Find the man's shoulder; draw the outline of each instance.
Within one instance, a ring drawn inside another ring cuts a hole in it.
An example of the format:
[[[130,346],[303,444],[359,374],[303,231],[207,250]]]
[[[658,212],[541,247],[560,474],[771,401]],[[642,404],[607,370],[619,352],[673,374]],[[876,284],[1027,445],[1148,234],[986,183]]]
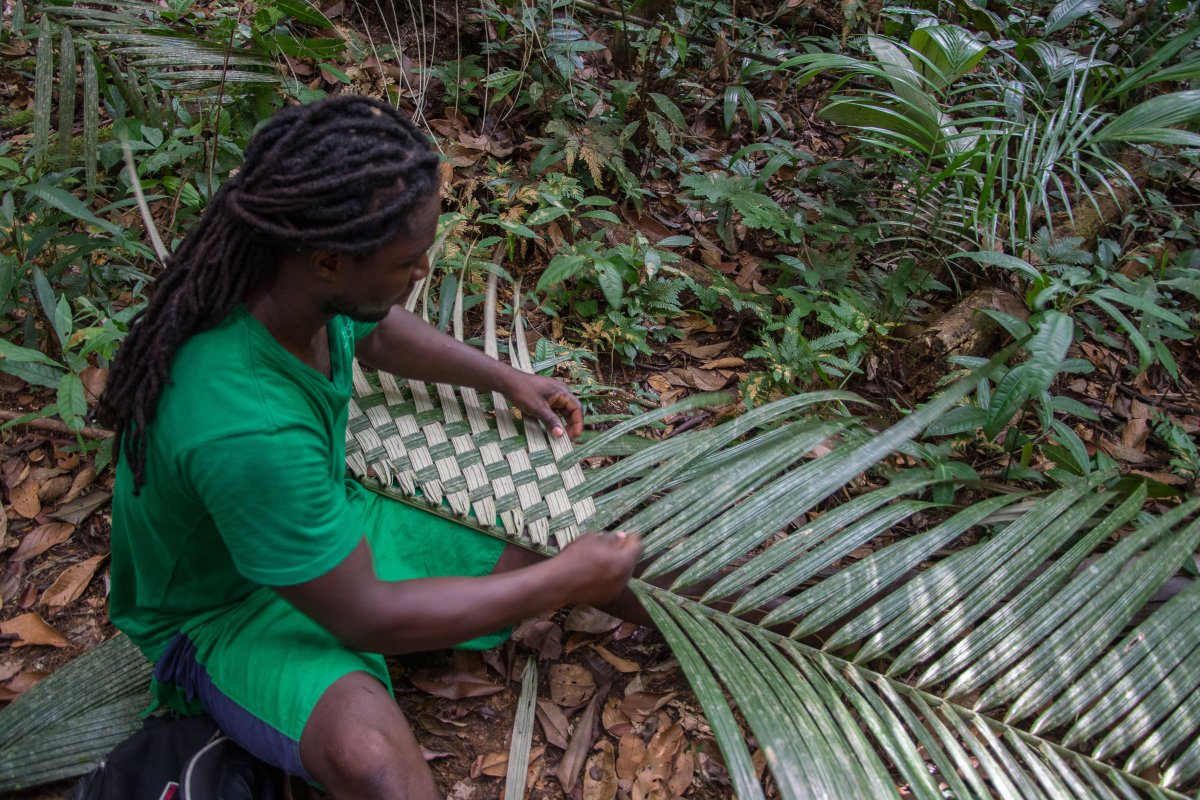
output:
[[[261,359],[256,356],[257,344],[244,319],[232,314],[216,326],[192,336],[177,351],[171,364],[170,383],[164,388],[155,421],[156,433],[168,437],[180,446],[222,438],[241,431],[250,432],[271,428],[276,414],[271,402],[263,395]]]

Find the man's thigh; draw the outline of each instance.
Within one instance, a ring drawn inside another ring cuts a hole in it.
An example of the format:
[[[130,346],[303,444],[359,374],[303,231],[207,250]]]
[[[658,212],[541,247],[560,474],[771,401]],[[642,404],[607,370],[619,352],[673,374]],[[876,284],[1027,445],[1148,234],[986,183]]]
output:
[[[364,673],[376,681],[384,695],[390,697],[390,682],[383,657],[348,650],[321,626],[289,605],[276,593],[264,587],[234,608],[190,625],[175,638],[155,668],[156,694],[164,703],[181,709],[198,702],[224,732],[256,756],[292,774],[311,779],[301,760],[300,747],[301,736],[321,697],[340,679],[351,673]]]

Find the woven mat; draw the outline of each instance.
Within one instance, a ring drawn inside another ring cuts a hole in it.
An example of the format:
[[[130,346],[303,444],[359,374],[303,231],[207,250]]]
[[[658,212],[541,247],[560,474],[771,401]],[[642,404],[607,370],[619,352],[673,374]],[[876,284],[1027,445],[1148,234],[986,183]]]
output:
[[[346,438],[348,469],[368,486],[403,500],[420,503],[437,513],[493,530],[512,540],[541,549],[559,549],[579,536],[596,510],[592,498],[581,491],[584,477],[578,464],[560,470],[558,462],[573,450],[567,437],[551,439],[537,420],[518,420],[501,395],[480,396],[474,389],[397,378],[387,373],[363,370],[356,362]],[[521,318],[516,318],[508,345],[513,367],[526,372],[533,372]],[[497,358],[494,311],[487,312],[486,353]],[[495,283],[489,284],[488,309],[495,310]],[[457,303],[455,328],[461,340],[461,306]]]

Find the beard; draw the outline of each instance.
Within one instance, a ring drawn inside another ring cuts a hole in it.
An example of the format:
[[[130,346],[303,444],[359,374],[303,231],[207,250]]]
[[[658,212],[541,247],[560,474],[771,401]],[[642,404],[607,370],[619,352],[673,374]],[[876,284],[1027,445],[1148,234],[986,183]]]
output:
[[[392,303],[385,306],[375,303],[357,302],[342,296],[331,298],[325,303],[323,309],[327,314],[345,316],[357,322],[368,323],[377,323],[382,321],[396,304]]]

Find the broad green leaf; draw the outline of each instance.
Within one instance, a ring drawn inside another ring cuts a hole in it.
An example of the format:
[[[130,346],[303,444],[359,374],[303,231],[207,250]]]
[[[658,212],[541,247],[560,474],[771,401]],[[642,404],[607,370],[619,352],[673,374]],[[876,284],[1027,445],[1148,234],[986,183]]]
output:
[[[54,330],[62,346],[66,346],[74,331],[74,323],[72,311],[65,295],[59,297],[54,309],[52,320]]]
[[[40,267],[35,265],[30,268],[33,281],[36,298],[43,316],[53,324],[55,317],[55,311],[58,298],[49,280]],[[64,341],[66,336],[60,336]]]
[[[650,96],[654,103],[662,112],[679,130],[684,131],[688,130],[688,126],[682,113],[674,102],[666,96],[660,93],[651,92]]]
[[[1049,35],[1066,27],[1085,16],[1098,10],[1101,5],[1101,0],[1060,0],[1047,16],[1043,35]]]
[[[625,293],[625,285],[622,276],[611,264],[596,263],[599,284],[607,302],[611,308],[619,308],[623,305]]]
[[[12,363],[40,364],[61,369],[61,365],[56,361],[40,351],[16,345],[0,337],[0,358],[3,362]]]
[[[61,366],[34,362],[27,362],[4,359],[0,361],[0,370],[23,380],[31,384],[53,389],[57,388],[64,370]]]
[[[599,219],[617,225],[621,224],[621,219],[612,212],[605,209],[597,209],[583,212],[579,216],[586,219]]]
[[[586,266],[587,260],[584,256],[575,254],[566,254],[560,253],[553,258],[541,276],[535,288],[536,292],[544,292],[553,287],[564,282],[578,273]]]
[[[1175,126],[1186,124],[1200,119],[1200,90],[1188,90],[1159,95],[1142,102],[1111,120],[1094,134],[1093,141],[1134,142],[1154,142],[1200,146],[1200,135],[1185,131],[1169,130]]]
[[[939,90],[944,89],[975,68],[986,54],[987,47],[966,29],[952,25],[935,25],[917,28],[910,37],[909,45],[926,60],[917,62],[918,70]]]
[[[1034,280],[1038,280],[1042,277],[1041,273],[1027,261],[1018,257],[1002,253],[989,251],[975,251],[971,252],[959,252],[954,254],[949,258],[966,258],[988,266],[995,266],[1016,271]]]
[[[87,403],[85,390],[79,376],[72,372],[66,372],[61,378],[57,388],[57,405],[59,415],[70,430],[79,431],[84,427],[84,417],[87,412]]]
[[[80,200],[70,193],[58,187],[43,183],[36,183],[21,187],[24,192],[37,198],[49,205],[72,216],[81,221],[91,225],[111,234],[119,234],[119,228],[112,224],[95,216]]]
[[[723,113],[724,127],[726,131],[732,130],[733,122],[741,96],[737,86],[728,86],[724,92],[723,109]]]
[[[321,11],[311,4],[302,0],[270,0],[268,5],[281,11],[288,16],[303,24],[322,29],[333,29],[334,25]]]
[[[525,224],[531,227],[545,224],[571,212],[565,208],[551,206],[537,209],[530,214],[525,220]]]

